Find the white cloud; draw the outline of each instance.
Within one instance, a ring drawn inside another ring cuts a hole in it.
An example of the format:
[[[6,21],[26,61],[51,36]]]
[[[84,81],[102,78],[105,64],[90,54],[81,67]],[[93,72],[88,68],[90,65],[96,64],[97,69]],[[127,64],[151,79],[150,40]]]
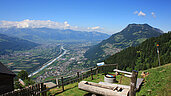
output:
[[[64,23],[65,27],[66,27],[70,26],[66,20]]]
[[[100,27],[98,26],[94,27],[87,27],[90,29],[100,29]]]
[[[27,20],[19,21],[0,21],[0,27],[3,28],[17,27],[18,28],[40,28],[44,27],[56,29],[68,29],[80,31],[97,31],[104,32],[104,28],[99,27],[101,26],[89,27],[88,28],[84,27],[72,26],[66,21],[62,23],[58,22],[56,22],[48,20],[45,21],[41,20],[33,20],[25,19]]]
[[[104,28],[99,27],[101,26],[98,26],[94,27],[88,27],[87,29],[91,31],[98,31],[103,32],[104,30]]]
[[[138,14],[138,11],[135,11],[134,14]]]
[[[146,14],[141,11],[138,13],[138,16],[146,16]]]
[[[154,12],[151,12],[151,14],[155,19],[156,17],[156,16]]]
[[[141,11],[140,12],[136,11],[133,13],[136,14],[139,16],[146,16],[146,14]]]
[[[137,14],[139,16],[146,16],[146,14],[144,12],[140,11],[138,11],[140,12],[136,11],[132,14]],[[156,18],[156,16],[154,12],[151,12],[152,17]]]

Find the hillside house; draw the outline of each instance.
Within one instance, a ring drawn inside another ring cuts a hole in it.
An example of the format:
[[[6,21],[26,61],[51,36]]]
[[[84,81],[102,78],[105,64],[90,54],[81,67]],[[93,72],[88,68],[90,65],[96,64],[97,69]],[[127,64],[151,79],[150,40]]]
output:
[[[0,62],[0,94],[1,94],[15,90],[14,89],[14,78],[16,75],[4,65]]]

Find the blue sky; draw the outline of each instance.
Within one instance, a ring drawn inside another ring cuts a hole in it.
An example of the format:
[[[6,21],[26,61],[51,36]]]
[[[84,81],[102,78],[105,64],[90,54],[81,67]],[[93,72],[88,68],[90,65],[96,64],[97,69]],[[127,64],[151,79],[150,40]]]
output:
[[[171,30],[171,0],[0,0],[0,21],[22,21],[26,19],[33,20],[50,20],[56,22],[63,22],[67,21],[71,26],[88,27],[93,27],[98,26],[103,29],[104,32],[110,34],[115,33],[120,31],[124,28],[129,24],[134,23],[142,24],[146,23],[154,27],[155,27],[159,28],[165,32]]]

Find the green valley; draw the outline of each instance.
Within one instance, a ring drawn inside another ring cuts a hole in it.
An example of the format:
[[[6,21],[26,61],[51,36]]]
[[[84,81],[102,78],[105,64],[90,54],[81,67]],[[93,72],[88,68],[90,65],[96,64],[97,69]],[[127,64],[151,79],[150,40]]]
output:
[[[59,51],[60,47],[58,44],[55,44],[51,45],[43,45],[33,48],[29,50],[21,51],[14,51],[14,52],[9,54],[3,55],[0,56],[0,61],[11,69],[12,71],[17,73],[22,70],[26,70],[29,74],[30,73],[40,68],[40,66],[41,66],[48,61],[54,58],[59,54],[60,50]]]

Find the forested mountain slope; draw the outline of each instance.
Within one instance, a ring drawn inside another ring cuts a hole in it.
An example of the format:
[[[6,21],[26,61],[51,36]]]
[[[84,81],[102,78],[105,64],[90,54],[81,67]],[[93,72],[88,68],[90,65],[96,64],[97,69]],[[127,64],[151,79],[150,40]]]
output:
[[[5,54],[7,54],[11,52],[21,50],[19,51],[24,50],[26,50],[37,46],[40,44],[35,43],[25,40],[14,37],[10,37],[6,35],[2,34],[0,34],[0,55]]]
[[[147,69],[153,67],[155,67],[159,65],[158,62],[157,48],[156,44],[159,44],[160,57],[161,65],[163,65],[171,62],[171,32],[169,32],[164,34],[157,37],[153,37],[149,39],[148,39],[141,44],[135,47],[130,47],[125,49],[118,53],[117,53],[106,59],[105,58],[105,63],[111,64],[112,63],[118,63],[119,65],[119,69],[121,69],[131,71],[133,69],[138,70],[142,70]]]
[[[110,56],[118,52],[122,49],[124,49],[128,47],[135,46],[141,43],[147,39],[147,38],[156,37],[164,33],[159,29],[155,28],[154,28],[147,24],[129,24],[126,28],[122,30],[122,31],[112,35],[111,37],[92,47],[85,53],[85,57],[86,57],[92,60],[101,58],[105,58],[106,56]]]

